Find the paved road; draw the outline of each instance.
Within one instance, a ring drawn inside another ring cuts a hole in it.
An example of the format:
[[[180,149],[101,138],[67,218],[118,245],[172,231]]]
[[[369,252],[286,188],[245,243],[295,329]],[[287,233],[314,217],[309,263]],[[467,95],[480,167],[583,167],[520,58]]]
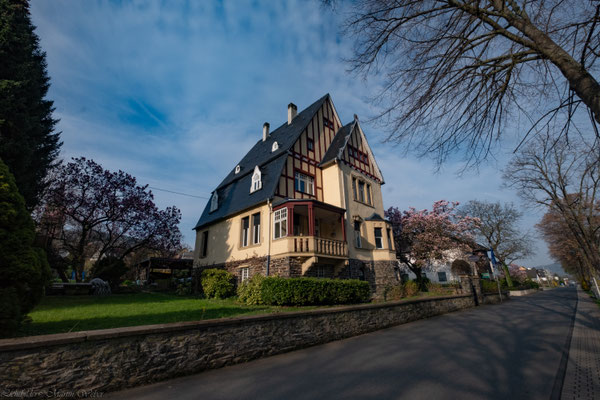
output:
[[[555,381],[559,382],[561,359],[570,333],[577,297],[575,289],[561,288],[511,300],[501,305],[489,305],[419,321],[331,343],[217,370],[115,393],[109,398],[144,399],[339,399],[548,399],[557,393]]]

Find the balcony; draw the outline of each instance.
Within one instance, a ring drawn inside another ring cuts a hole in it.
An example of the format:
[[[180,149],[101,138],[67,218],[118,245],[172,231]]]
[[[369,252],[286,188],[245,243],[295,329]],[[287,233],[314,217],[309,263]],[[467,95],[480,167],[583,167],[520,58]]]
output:
[[[288,237],[288,248],[289,252],[304,255],[317,255],[335,258],[344,258],[348,257],[347,242],[340,240],[336,240],[311,236],[307,237]]]

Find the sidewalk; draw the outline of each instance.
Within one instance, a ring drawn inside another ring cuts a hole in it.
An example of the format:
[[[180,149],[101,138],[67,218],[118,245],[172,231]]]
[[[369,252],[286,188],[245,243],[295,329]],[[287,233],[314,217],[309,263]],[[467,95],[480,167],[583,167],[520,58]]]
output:
[[[563,386],[561,399],[600,399],[600,308],[588,294],[578,288],[578,302],[569,355],[566,374]]]

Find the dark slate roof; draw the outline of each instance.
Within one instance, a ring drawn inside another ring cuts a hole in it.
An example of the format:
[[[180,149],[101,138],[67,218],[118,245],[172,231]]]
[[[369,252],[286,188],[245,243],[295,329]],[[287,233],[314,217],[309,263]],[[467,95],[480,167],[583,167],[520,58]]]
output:
[[[240,172],[235,175],[235,166],[215,190],[218,195],[218,209],[210,213],[210,200],[208,201],[202,214],[194,229],[198,229],[205,225],[212,223],[259,204],[273,197],[289,151],[313,117],[330,95],[328,93],[298,114],[288,126],[287,121],[271,133],[264,143],[261,138],[243,158],[239,163]],[[251,180],[254,169],[258,165],[261,171],[262,189],[250,194]],[[278,142],[278,150],[271,152],[274,140]]]
[[[365,219],[365,220],[370,221],[386,221],[385,219],[381,217],[378,213],[373,213],[372,215],[366,218]]]
[[[346,144],[350,138],[355,122],[356,121],[352,121],[339,129],[324,156],[319,165],[323,166],[327,164],[335,159],[341,159],[341,152],[345,148]]]

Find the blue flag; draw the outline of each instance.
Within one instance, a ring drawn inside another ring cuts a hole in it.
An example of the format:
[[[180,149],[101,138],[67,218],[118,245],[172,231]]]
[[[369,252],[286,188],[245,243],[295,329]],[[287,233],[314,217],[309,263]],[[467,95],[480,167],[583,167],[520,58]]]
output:
[[[492,264],[494,267],[495,269],[497,266],[497,262],[494,254],[493,249],[490,249],[491,256],[490,257]]]

